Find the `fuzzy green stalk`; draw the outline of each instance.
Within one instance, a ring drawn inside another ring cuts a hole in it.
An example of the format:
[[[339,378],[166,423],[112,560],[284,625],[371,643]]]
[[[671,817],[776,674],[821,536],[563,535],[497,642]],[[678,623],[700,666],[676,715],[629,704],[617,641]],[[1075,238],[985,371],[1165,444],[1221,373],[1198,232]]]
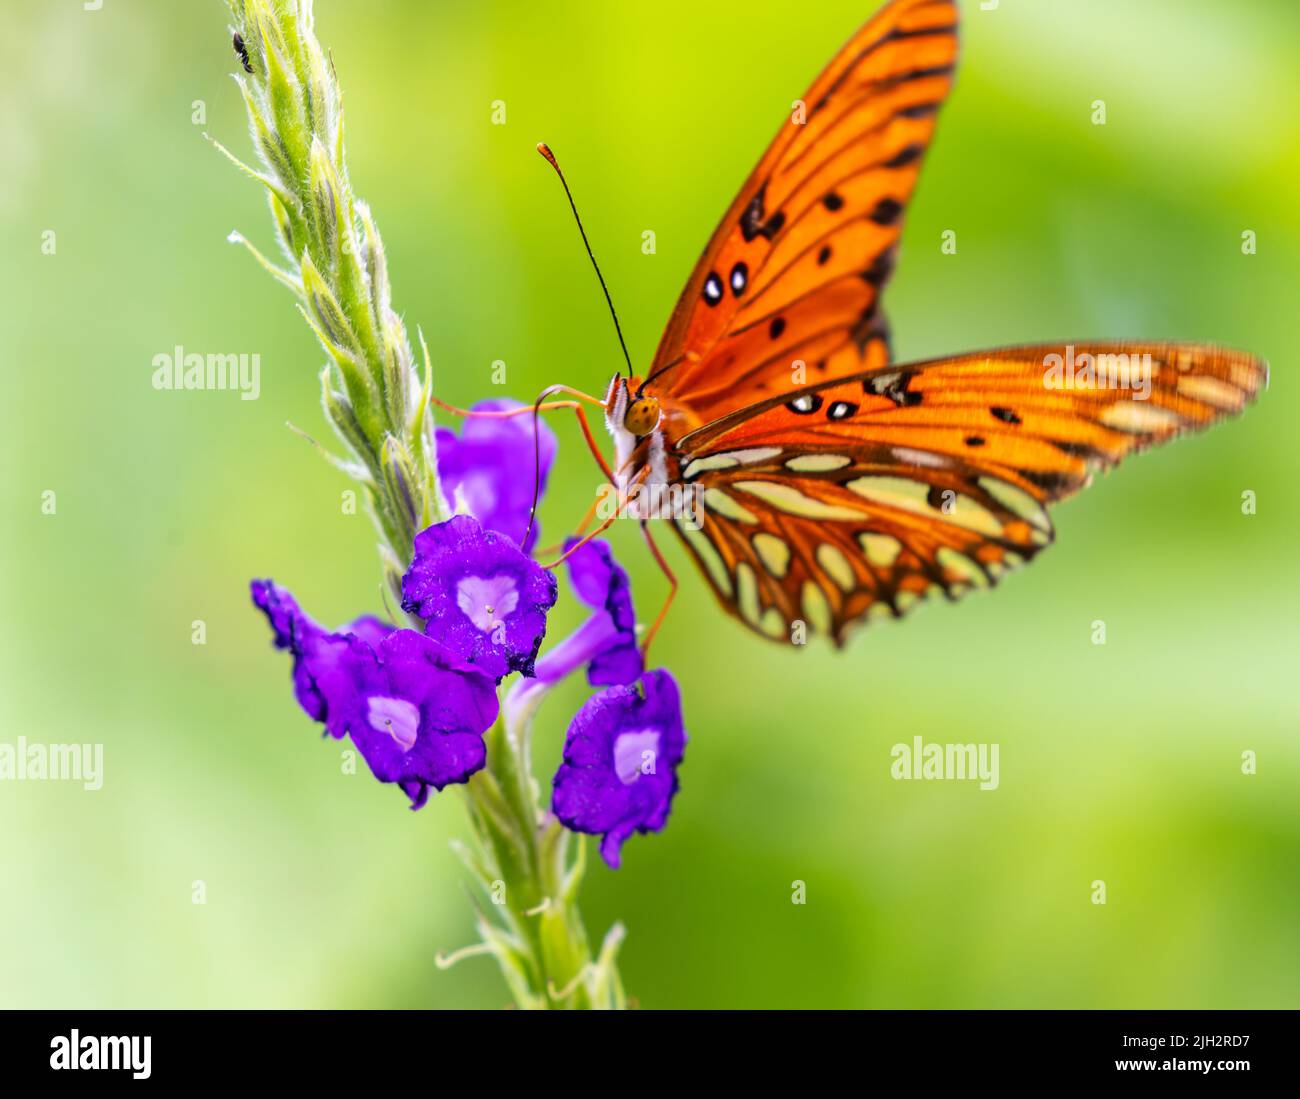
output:
[[[383,244],[369,208],[353,195],[345,158],[342,98],[334,69],[314,35],[312,0],[226,0],[234,20],[229,32],[246,53],[231,52],[261,168],[250,167],[214,141],[220,151],[266,190],[280,250],[280,263],[269,258],[238,233],[231,233],[275,279],[295,293],[299,309],[329,358],[321,376],[323,409],[349,456],[330,460],[361,484],[376,528],[387,590],[401,601],[401,577],[412,560],[414,534],[452,514],[437,481],[430,356],[422,338],[423,377],[417,372],[406,327],[394,310]],[[474,844],[456,847],[498,918],[477,914],[481,943],[438,960],[441,966],[476,952],[495,955],[517,1005],[527,1008],[597,1008],[625,1006],[614,958],[624,932],[616,924],[594,960],[575,900],[585,867],[585,840],[573,836],[539,806],[539,793],[528,763],[532,708],[526,715],[497,722],[487,735],[488,763],[465,787]]]

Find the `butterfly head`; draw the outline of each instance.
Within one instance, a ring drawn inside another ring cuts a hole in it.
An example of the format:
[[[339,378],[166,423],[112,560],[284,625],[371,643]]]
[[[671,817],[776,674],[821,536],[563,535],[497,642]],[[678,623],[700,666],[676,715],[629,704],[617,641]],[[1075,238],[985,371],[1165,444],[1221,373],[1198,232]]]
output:
[[[667,483],[664,440],[661,429],[663,410],[659,399],[639,391],[640,379],[619,374],[613,377],[604,402],[606,423],[615,445],[614,466],[618,487],[627,491],[635,480],[650,485]]]
[[[658,427],[661,417],[661,407],[657,397],[643,396],[632,396],[624,414],[624,426],[630,433],[639,438],[648,435]]]
[[[615,433],[624,432],[636,439],[641,439],[652,434],[659,427],[662,417],[662,408],[658,398],[644,394],[638,378],[621,375],[613,377],[605,403],[606,415],[611,431]]]

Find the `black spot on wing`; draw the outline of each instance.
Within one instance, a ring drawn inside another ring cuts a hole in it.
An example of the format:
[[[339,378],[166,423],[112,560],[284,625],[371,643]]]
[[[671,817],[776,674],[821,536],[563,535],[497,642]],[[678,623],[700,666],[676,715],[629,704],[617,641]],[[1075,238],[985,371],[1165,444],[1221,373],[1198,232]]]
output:
[[[881,287],[892,275],[896,259],[896,253],[894,248],[890,247],[874,257],[871,264],[862,274],[863,279],[877,288]]]
[[[893,169],[906,166],[916,161],[924,151],[924,144],[916,142],[907,145],[892,158],[884,162],[884,167]]]
[[[902,204],[890,197],[880,199],[869,215],[870,220],[879,225],[886,226],[894,224],[898,219],[903,209]]]
[[[850,331],[850,337],[858,348],[859,354],[864,353],[867,345],[874,339],[881,339],[888,347],[890,336],[888,323],[882,314],[878,312],[874,303],[864,309]]]
[[[874,375],[863,382],[863,391],[871,395],[886,397],[900,407],[913,407],[921,403],[922,394],[910,392],[908,387],[915,374],[905,371],[893,371]]]
[[[1077,487],[1077,478],[1065,473],[1046,471],[1020,470],[1020,475],[1050,496]]]
[[[764,183],[747,206],[739,223],[743,239],[747,244],[761,235],[771,241],[785,224],[785,214],[778,210],[768,218],[765,208],[765,193],[766,183]]]
[[[936,102],[929,102],[902,108],[897,112],[898,116],[913,119],[925,118],[935,115],[939,108],[940,104]]]

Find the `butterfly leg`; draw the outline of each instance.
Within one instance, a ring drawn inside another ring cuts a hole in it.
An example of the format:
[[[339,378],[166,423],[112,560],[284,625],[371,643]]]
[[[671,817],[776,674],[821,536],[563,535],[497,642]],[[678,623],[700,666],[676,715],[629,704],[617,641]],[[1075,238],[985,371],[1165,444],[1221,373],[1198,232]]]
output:
[[[571,556],[576,551],[603,533],[619,516],[617,510],[615,514],[602,521],[596,529],[583,537],[560,556],[553,561],[543,565],[544,569],[551,570],[556,568]]]
[[[590,533],[584,536],[555,560],[541,567],[548,569],[554,569],[580,548],[596,538],[611,526],[625,511],[625,501],[620,501],[610,516],[606,518]],[[650,472],[649,467],[644,467],[629,486],[629,490],[641,484],[646,478]],[[583,528],[590,520],[590,510],[588,517],[584,519]]]
[[[589,507],[580,522],[572,533],[571,537],[580,537],[588,528],[596,514],[601,502],[601,496],[598,494]],[[562,544],[556,544],[536,551],[538,556],[549,556],[562,550]]]
[[[500,419],[511,418],[518,415],[563,409],[572,409],[577,418],[586,443],[608,481],[614,483],[613,473],[599,448],[584,409],[579,401],[586,401],[604,409],[604,404],[596,398],[566,386],[557,385],[544,390],[534,405],[522,405],[516,409],[496,411],[480,411],[458,408],[430,395],[429,400],[431,404],[453,415],[463,418],[483,418]],[[548,394],[562,392],[574,396],[577,400],[545,401]]]
[[[650,531],[648,519],[641,521],[642,532],[656,562],[665,575],[669,583],[669,591],[653,623],[647,632],[642,645],[642,659],[648,663],[648,653],[652,642],[665,619],[678,590],[678,580],[663,556]]]

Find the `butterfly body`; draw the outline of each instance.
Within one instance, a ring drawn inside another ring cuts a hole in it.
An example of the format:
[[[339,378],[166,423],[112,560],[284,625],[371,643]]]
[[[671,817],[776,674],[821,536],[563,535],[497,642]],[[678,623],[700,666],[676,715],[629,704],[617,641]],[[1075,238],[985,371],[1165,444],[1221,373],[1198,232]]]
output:
[[[668,468],[664,431],[660,429],[665,415],[658,400],[637,399],[635,379],[628,379],[619,374],[612,379],[605,398],[606,425],[614,442],[616,456],[613,465],[619,491],[626,496],[637,486],[648,487],[668,485],[676,481],[678,470]]]
[[[891,0],[848,42],[806,94],[732,204],[687,282],[645,379],[615,377],[604,401],[620,490],[643,486],[691,489],[704,501],[702,526],[675,513],[674,523],[726,609],[758,633],[787,641],[797,623],[842,643],[853,625],[877,616],[897,617],[933,591],[952,598],[993,584],[1053,541],[1047,506],[1073,493],[1126,455],[1240,411],[1267,381],[1266,365],[1248,354],[1201,344],[1080,341],[1007,348],[904,364],[894,363],[880,297],[894,266],[905,209],[955,65],[957,13],[953,0]]]

